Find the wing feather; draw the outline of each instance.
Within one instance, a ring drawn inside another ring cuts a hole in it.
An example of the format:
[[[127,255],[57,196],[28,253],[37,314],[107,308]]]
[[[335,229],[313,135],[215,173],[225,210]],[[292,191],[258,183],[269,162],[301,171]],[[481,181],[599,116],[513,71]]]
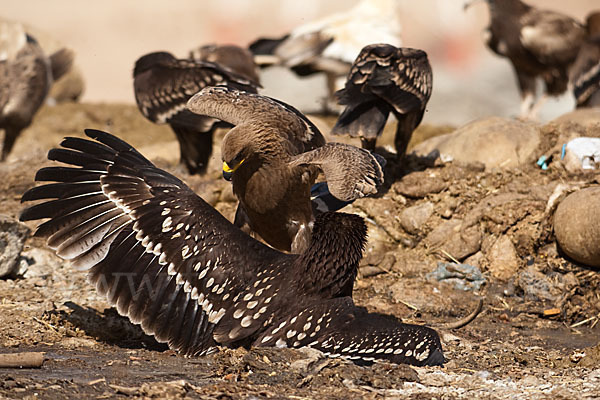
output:
[[[21,220],[51,218],[39,226],[37,233],[48,237],[48,245],[56,250],[59,256],[73,261],[76,266],[89,268],[91,281],[117,310],[142,326],[145,331],[186,354],[199,354],[209,351],[216,343],[212,334],[227,310],[234,308],[235,294],[258,290],[252,279],[264,266],[265,262],[276,265],[291,257],[278,252],[245,235],[196,195],[180,180],[156,167],[125,142],[101,131],[86,131],[96,142],[67,138],[64,142],[66,148],[51,150],[50,157],[55,160],[79,167],[52,167],[41,170],[36,176],[39,180],[56,182],[32,189],[23,196],[23,201],[44,200],[24,210]],[[218,336],[225,343],[240,340],[260,327],[266,315],[232,335]],[[236,299],[243,307],[245,295]]]

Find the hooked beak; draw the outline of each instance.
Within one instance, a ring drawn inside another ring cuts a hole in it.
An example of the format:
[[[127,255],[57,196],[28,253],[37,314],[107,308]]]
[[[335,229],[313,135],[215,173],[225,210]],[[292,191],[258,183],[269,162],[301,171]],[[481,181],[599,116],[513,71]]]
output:
[[[235,165],[236,166],[230,167],[224,160],[223,165],[223,176],[225,180],[230,181],[231,181],[233,173],[234,172],[235,172],[244,161],[246,159],[242,159],[240,162]]]

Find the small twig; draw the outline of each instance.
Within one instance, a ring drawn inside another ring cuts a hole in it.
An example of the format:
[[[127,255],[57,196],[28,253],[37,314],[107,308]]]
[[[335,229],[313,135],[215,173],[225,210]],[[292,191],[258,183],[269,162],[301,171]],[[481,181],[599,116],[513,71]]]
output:
[[[94,385],[100,383],[106,382],[106,380],[103,376],[102,378],[97,379],[87,382],[88,385]]]
[[[419,311],[418,307],[415,306],[402,300],[396,300],[399,302],[403,304],[409,308],[415,311]]]
[[[600,320],[600,315],[596,317],[596,319],[591,326],[590,329],[594,329],[594,328],[596,325]]]
[[[597,316],[593,316],[593,317],[588,318],[582,321],[576,323],[570,326],[570,328],[575,328],[585,324],[593,320],[598,318]]]
[[[139,392],[140,388],[138,387],[130,387],[113,384],[109,384],[108,386],[115,390],[118,394],[123,394],[128,396],[133,395],[134,395]]]
[[[457,264],[460,264],[460,262],[453,256],[449,253],[443,249],[440,249],[440,253],[441,252],[453,262]]]
[[[59,330],[54,326],[45,321],[41,320],[36,317],[33,317],[34,320],[39,323],[55,331],[55,332],[59,332]]]
[[[0,354],[0,368],[40,368],[44,361],[45,352],[21,352],[19,353],[14,353]]]
[[[454,322],[436,325],[434,326],[441,329],[457,329],[465,326],[474,320],[477,316],[482,311],[483,307],[483,300],[484,299],[480,298],[476,309],[467,316]]]

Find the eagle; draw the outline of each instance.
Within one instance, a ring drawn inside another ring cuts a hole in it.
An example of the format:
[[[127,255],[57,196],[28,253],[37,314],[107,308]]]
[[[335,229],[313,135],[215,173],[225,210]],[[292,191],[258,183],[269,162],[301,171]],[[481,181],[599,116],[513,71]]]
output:
[[[485,33],[486,44],[495,53],[509,59],[515,72],[521,97],[520,118],[535,119],[539,110],[548,96],[559,96],[567,90],[569,79],[569,69],[575,60],[585,37],[584,27],[573,18],[557,12],[535,8],[519,0],[484,0],[489,6],[491,21]],[[542,96],[536,100],[536,81],[540,77],[546,86]],[[473,0],[465,5],[466,8],[480,0]]]
[[[288,68],[300,77],[308,76],[317,73],[324,73],[326,77],[328,96],[324,103],[324,111],[329,111],[329,103],[335,104],[334,93],[343,83],[352,63],[362,48],[367,44],[384,42],[398,46],[402,44],[400,19],[397,0],[362,0],[353,8],[304,24],[277,38],[260,38],[250,43],[249,48],[255,55],[255,61],[262,68],[274,65],[280,65]]]
[[[314,220],[313,204],[311,200],[311,189],[321,171],[325,174],[329,192],[339,200],[351,201],[364,196],[376,194],[383,181],[382,160],[366,150],[342,143],[328,143],[315,125],[294,107],[281,101],[266,96],[220,87],[210,87],[204,89],[189,100],[188,107],[192,112],[225,121],[235,126],[223,138],[221,149],[224,176],[232,181],[233,191],[239,201],[234,223],[248,232],[255,232],[270,245],[281,250],[300,253],[308,246]]]
[[[26,32],[22,24],[13,22],[0,22],[0,130],[4,130],[4,138],[0,157],[0,161],[5,161],[22,131],[30,125],[35,115],[43,103],[53,82],[65,74],[71,67],[74,55],[71,50],[64,48],[57,51],[49,56],[45,54],[35,38]]]
[[[441,365],[444,361],[439,335],[435,330],[424,326],[405,324],[385,316],[370,313],[354,304],[351,293],[366,240],[367,227],[360,216],[340,213],[323,213],[315,220],[311,244],[302,254],[286,254],[267,246],[242,232],[174,176],[158,168],[127,143],[105,132],[86,129],[89,139],[69,137],[63,140],[61,147],[50,150],[48,158],[66,165],[41,168],[36,175],[36,181],[53,182],[32,188],[23,195],[22,201],[41,201],[23,210],[20,217],[22,221],[45,219],[38,227],[35,235],[47,238],[47,245],[61,257],[72,262],[73,266],[88,271],[89,280],[116,310],[161,342],[166,342],[173,349],[187,356],[202,355],[217,351],[219,347],[262,346],[315,348],[329,355],[359,361],[385,360],[416,365]]]
[[[136,61],[133,73],[135,98],[139,109],[146,118],[157,124],[169,124],[175,134],[180,146],[180,161],[190,174],[205,174],[212,151],[214,131],[221,125],[218,120],[194,114],[186,109],[186,103],[196,93],[206,86],[227,86],[246,91],[255,92],[260,85],[251,79],[235,72],[227,66],[211,62],[188,59],[178,59],[168,52],[152,52],[141,57]]]
[[[333,128],[331,133],[335,135],[348,134],[354,137],[360,137],[363,148],[374,150],[377,137],[381,135],[390,112],[394,114],[398,122],[394,141],[398,159],[403,157],[413,132],[422,120],[432,89],[433,78],[431,66],[426,53],[422,50],[402,47],[398,48],[389,44],[372,44],[363,48],[353,64],[346,81],[345,87],[336,93],[339,104],[346,106]]]

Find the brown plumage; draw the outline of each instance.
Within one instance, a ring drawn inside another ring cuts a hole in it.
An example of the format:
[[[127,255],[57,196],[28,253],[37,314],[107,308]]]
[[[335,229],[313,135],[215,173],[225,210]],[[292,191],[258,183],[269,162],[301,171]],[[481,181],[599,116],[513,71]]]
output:
[[[228,67],[209,62],[179,59],[166,52],[155,52],[140,57],[137,61],[133,72],[135,97],[138,107],[144,116],[154,123],[169,123],[180,144],[180,160],[190,173],[205,173],[212,151],[212,139],[214,130],[221,125],[217,120],[194,114],[188,111],[185,106],[190,97],[206,86],[228,86],[247,91],[255,92],[259,84],[232,71]]]
[[[279,249],[301,253],[308,245],[314,219],[310,196],[310,190],[320,170],[324,172],[331,194],[341,200],[347,201],[375,193],[383,180],[382,168],[376,158],[368,151],[340,143],[325,143],[325,139],[313,123],[291,106],[268,97],[224,88],[206,88],[193,97],[187,105],[191,111],[227,121],[236,126],[223,138],[222,153],[225,174],[232,174],[233,190],[240,202],[236,216],[236,225],[241,226],[246,224],[269,244]]]
[[[397,48],[388,44],[373,44],[364,47],[356,59],[348,75],[345,87],[336,93],[339,104],[344,105],[345,108],[332,130],[332,134],[348,134],[354,137],[360,137],[363,147],[373,151],[375,147],[376,139],[383,131],[390,111],[394,114],[398,122],[394,141],[398,158],[404,156],[412,134],[421,121],[432,90],[432,70],[425,51],[409,48]]]
[[[486,44],[495,53],[509,59],[515,71],[522,100],[521,107],[521,118],[534,118],[547,96],[556,96],[565,92],[568,84],[568,69],[574,61],[584,38],[584,30],[580,23],[570,17],[553,11],[541,10],[526,4],[519,0],[485,0],[489,6],[491,19],[486,35]],[[535,100],[537,78],[541,78],[545,85],[545,93],[539,100]],[[472,0],[466,7],[478,0]]]
[[[198,47],[190,51],[189,58],[194,60],[210,62],[217,64],[221,66],[225,66],[246,79],[256,83],[260,83],[258,72],[258,68],[253,59],[253,55],[248,49],[233,45],[224,45],[211,44]]]
[[[62,49],[48,57],[33,37],[25,32],[21,24],[3,21],[0,25],[0,130],[4,130],[4,139],[0,157],[0,161],[4,161],[12,149],[21,131],[30,125],[34,116],[44,101],[53,81],[59,78],[70,69],[73,59],[73,54],[70,50]]]
[[[362,0],[353,7],[331,15],[300,25],[284,36],[275,39],[259,38],[249,45],[250,50],[254,53],[256,62],[262,67],[276,65],[285,66],[299,76],[306,76],[318,73],[324,73],[327,81],[328,97],[324,103],[326,112],[330,102],[335,105],[333,93],[341,87],[353,61],[362,48],[368,44],[384,42],[398,46],[402,45],[399,6],[398,0]]]
[[[47,243],[60,257],[72,261],[75,266],[89,271],[89,279],[110,304],[149,334],[185,355],[194,356],[216,351],[219,346],[231,347],[246,346],[311,347],[331,355],[359,361],[385,360],[416,365],[438,365],[444,362],[439,335],[428,327],[404,324],[392,318],[370,313],[354,304],[350,296],[366,240],[366,225],[360,216],[337,213],[324,213],[314,222],[313,241],[301,255],[284,254],[253,239],[234,226],[177,178],[156,167],[128,144],[105,132],[86,130],[86,134],[97,141],[67,137],[62,143],[63,148],[50,150],[48,158],[69,165],[43,168],[36,175],[36,180],[55,182],[33,188],[23,195],[22,201],[43,200],[21,212],[21,220],[49,219],[38,227],[36,235],[48,238]]]
[[[570,77],[576,102],[577,108],[584,107],[596,107],[600,106],[600,12],[594,12],[589,14],[586,20],[586,38],[573,65]]]

